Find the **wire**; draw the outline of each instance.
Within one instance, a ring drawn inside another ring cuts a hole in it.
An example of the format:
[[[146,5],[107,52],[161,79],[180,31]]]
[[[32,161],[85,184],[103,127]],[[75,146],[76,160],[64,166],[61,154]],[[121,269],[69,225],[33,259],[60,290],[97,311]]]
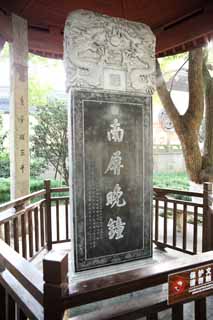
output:
[[[169,92],[171,92],[173,87],[174,81],[175,78],[180,71],[183,67],[189,60],[189,58],[187,58],[178,70],[177,70],[172,79],[170,88]]]

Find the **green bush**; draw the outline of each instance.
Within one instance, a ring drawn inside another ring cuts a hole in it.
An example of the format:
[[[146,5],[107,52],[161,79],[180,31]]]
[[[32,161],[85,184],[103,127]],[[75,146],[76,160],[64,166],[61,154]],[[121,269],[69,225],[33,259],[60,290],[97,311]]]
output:
[[[164,189],[170,189],[183,190],[188,191],[189,189],[189,180],[187,175],[183,172],[184,173],[160,173],[154,174],[153,179],[153,183],[154,187],[158,187]],[[171,196],[178,200],[191,201],[192,201],[192,198],[188,196],[175,194],[174,195],[170,194],[170,196]]]
[[[174,189],[183,190],[188,190],[189,188],[189,181],[187,175],[184,173],[156,173],[158,174],[154,174],[153,181],[154,187]],[[8,178],[0,178],[0,203],[2,203],[10,200],[10,179]],[[40,190],[44,188],[44,181],[41,179],[31,178],[30,185],[30,193]],[[64,184],[59,181],[55,180],[51,180],[51,188],[64,186]],[[54,196],[63,196],[67,195],[67,193],[54,193]],[[186,196],[176,195],[177,200],[179,198],[183,199]],[[184,199],[184,200],[191,200],[187,198],[185,198]]]
[[[2,203],[6,202],[10,200],[10,179],[8,178],[0,178],[0,203]],[[31,193],[44,189],[44,180],[31,178],[30,185],[30,191]],[[64,186],[62,185],[64,184],[59,181],[55,180],[51,180],[51,186],[52,188],[57,187],[59,187]],[[55,196],[59,195],[62,196],[67,194],[65,193],[61,193],[59,194],[54,194]]]
[[[31,158],[30,163],[30,173],[31,177],[35,178],[41,176],[45,171],[46,168],[47,170],[47,166],[44,159],[40,158]]]
[[[1,151],[3,152],[0,152],[0,178],[8,178],[10,175],[10,166],[9,153],[5,151]]]
[[[5,151],[1,151],[3,152],[0,152],[0,178],[6,178],[10,177],[10,164],[9,153]],[[30,164],[30,172],[32,177],[37,177],[41,175],[45,170],[47,167],[45,164],[45,160],[43,159],[38,158],[34,159],[31,159]]]
[[[8,178],[0,178],[0,203],[2,203],[6,202],[10,200],[10,179]]]
[[[171,189],[186,190],[186,191],[189,190],[189,180],[187,174],[183,172],[184,173],[154,173],[153,179],[153,183],[154,187],[165,188]]]

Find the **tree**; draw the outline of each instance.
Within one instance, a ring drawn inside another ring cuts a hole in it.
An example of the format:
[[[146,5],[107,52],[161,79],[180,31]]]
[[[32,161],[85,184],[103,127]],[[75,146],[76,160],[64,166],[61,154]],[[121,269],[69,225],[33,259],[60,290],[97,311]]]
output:
[[[157,83],[157,91],[161,101],[168,115],[173,123],[176,132],[179,138],[181,143],[187,171],[191,180],[197,183],[202,183],[206,181],[213,181],[213,127],[212,123],[213,115],[213,80],[209,72],[209,68],[207,64],[207,58],[203,49],[199,48],[189,52],[188,63],[189,102],[187,110],[184,115],[180,115],[172,99],[162,74],[159,62],[156,63]],[[204,96],[206,101],[205,118],[205,133],[204,152],[202,153],[199,143],[199,132],[204,113]]]
[[[68,170],[67,166],[68,150],[67,125],[67,111],[66,106],[64,101],[60,101],[56,99],[52,99],[46,106],[38,107],[35,113],[36,123],[33,128],[33,134],[31,138],[32,148],[32,155],[38,159],[42,160],[46,167],[47,167],[50,163],[55,170],[55,179],[59,173],[63,178],[66,184],[68,184]]]

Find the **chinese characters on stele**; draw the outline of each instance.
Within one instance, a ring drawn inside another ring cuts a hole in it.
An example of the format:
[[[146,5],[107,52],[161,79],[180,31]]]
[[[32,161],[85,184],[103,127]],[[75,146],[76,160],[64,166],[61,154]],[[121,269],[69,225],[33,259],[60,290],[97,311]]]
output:
[[[109,191],[106,195],[106,206],[110,207],[109,209],[116,207],[123,207],[127,204],[121,187],[118,182],[114,187],[112,191]],[[117,215],[116,219],[110,218],[107,225],[108,229],[108,236],[109,240],[115,239],[116,240],[122,239],[124,236],[123,234],[126,224],[127,223],[123,222],[121,217]],[[117,152],[113,152],[106,170],[105,170],[104,174],[111,172],[115,176],[121,176],[121,169],[124,168],[124,164],[122,164],[122,155],[120,150],[115,151]],[[110,125],[111,129],[107,133],[107,138],[109,142],[113,142],[118,144],[123,142],[124,136],[124,130],[120,127],[120,123],[116,117]]]

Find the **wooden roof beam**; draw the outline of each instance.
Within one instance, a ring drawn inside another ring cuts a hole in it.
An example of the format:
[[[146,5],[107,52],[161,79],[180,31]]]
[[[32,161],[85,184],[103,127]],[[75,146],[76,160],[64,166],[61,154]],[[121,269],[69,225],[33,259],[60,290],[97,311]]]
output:
[[[159,54],[166,51],[171,50],[175,47],[183,46],[190,41],[195,41],[203,36],[207,36],[213,32],[213,4],[209,3],[205,8],[203,12],[193,17],[176,24],[163,30],[156,34],[157,38],[157,53]]]
[[[4,14],[4,13],[0,11],[0,34],[1,38],[5,40],[5,41],[12,42],[13,38],[12,33],[12,23],[11,16],[8,16]]]

